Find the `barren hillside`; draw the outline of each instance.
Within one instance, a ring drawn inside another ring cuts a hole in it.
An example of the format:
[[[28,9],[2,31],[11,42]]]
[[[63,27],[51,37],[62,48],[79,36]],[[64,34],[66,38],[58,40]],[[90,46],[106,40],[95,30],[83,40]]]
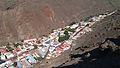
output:
[[[56,29],[57,28],[62,27],[71,23],[71,19],[73,22],[74,20],[83,18],[87,16],[96,14],[103,13],[109,11],[111,11],[117,8],[119,8],[119,0],[83,0],[68,0],[70,1],[64,0],[0,0],[0,41],[1,45],[5,44],[7,42],[11,42],[18,41],[22,39],[27,39],[31,38],[40,37],[43,35],[46,35],[51,32],[52,29]]]
[[[120,9],[119,11],[120,5],[120,0],[0,0],[0,46],[4,46],[5,45],[9,42],[9,43],[13,43],[17,41],[20,41],[24,39],[27,39],[40,37],[44,35],[48,35],[54,29],[61,28],[75,21],[79,21],[84,18],[89,16],[101,14],[112,11],[117,10],[118,10],[118,12],[112,15],[107,17],[101,21],[97,22],[94,26],[92,26],[93,30],[93,31],[84,35],[73,42],[76,45],[72,45],[71,49],[70,49],[66,51],[60,56],[59,57],[48,60],[45,59],[34,65],[34,68],[61,68],[111,68],[119,68],[120,66],[120,62],[119,57],[120,47],[118,42],[120,42]],[[117,39],[117,43],[116,45],[116,41]],[[103,62],[104,59],[104,64]]]
[[[96,23],[92,28],[93,28],[93,31],[84,35],[73,42],[74,43],[76,44],[71,46],[73,46],[73,47],[57,58],[52,59],[50,60],[46,60],[43,62],[36,65],[35,68],[52,68],[50,67],[57,68],[97,68],[95,67],[99,68],[103,67],[104,68],[118,68],[118,65],[120,68],[120,63],[119,65],[120,60],[118,59],[119,55],[119,50],[120,40],[119,36],[120,38],[120,11],[118,11],[118,12],[114,14],[111,16],[107,17],[101,21]],[[104,48],[101,48],[102,47]]]

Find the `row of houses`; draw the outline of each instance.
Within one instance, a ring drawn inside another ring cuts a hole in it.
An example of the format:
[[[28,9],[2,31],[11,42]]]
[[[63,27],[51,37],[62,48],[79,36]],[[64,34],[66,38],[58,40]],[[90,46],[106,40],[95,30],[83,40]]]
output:
[[[8,46],[10,47],[6,46],[0,48],[0,68],[27,68],[35,66],[33,65],[35,64],[43,59],[48,59],[55,58],[59,56],[65,51],[71,48],[73,40],[78,39],[76,38],[80,37],[85,34],[92,31],[91,25],[92,27],[94,24],[102,19],[103,19],[107,16],[111,15],[112,14],[116,12],[111,12],[113,13],[105,14],[104,14],[96,16],[91,17],[88,21],[85,21],[77,22],[71,25],[67,26],[63,28],[59,28],[55,30],[53,30],[53,32],[47,36],[43,36],[42,38],[37,38],[25,40],[21,41],[23,42],[16,43],[12,46],[14,47]]]

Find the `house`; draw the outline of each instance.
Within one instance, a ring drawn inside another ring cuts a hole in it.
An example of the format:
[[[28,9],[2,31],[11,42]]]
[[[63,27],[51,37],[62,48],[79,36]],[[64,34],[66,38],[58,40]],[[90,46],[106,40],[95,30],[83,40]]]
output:
[[[10,66],[14,63],[10,60],[9,60],[5,62],[1,64],[0,63],[0,68],[3,68],[8,67],[9,68],[9,66]]]
[[[33,64],[37,63],[37,62],[31,54],[30,54],[26,56],[26,60],[31,64]]]
[[[40,56],[43,58],[45,58],[46,55],[48,51],[48,47],[39,47],[38,51],[39,51]]]
[[[12,51],[14,52],[12,53],[17,54],[18,51],[19,53],[20,49],[17,48]]]
[[[51,53],[55,50],[56,47],[50,47],[49,50],[50,54]]]
[[[3,54],[6,55],[9,60],[11,58],[14,57],[14,54],[10,52],[5,53]]]
[[[29,44],[31,45],[34,45],[36,43],[37,39],[36,38],[34,39],[24,40],[23,44],[24,43]]]
[[[7,53],[2,53],[1,55],[1,59],[4,60],[10,59],[14,57],[14,54],[10,52],[5,52]]]
[[[0,59],[0,64],[5,63],[7,61],[1,60]]]
[[[22,59],[26,57],[22,54],[18,54],[18,59]]]
[[[24,58],[20,60],[22,61],[21,62],[23,66],[23,68],[27,68],[27,66],[31,66],[31,64]]]
[[[0,48],[0,52],[3,53],[5,53],[9,51],[5,48]]]
[[[28,46],[27,49],[31,50],[34,49],[34,46],[30,45],[32,46]]]
[[[40,57],[40,55],[39,54],[35,52],[34,55],[35,53],[36,57]]]
[[[19,60],[17,63],[17,67],[19,68],[23,68],[23,66],[21,62]]]
[[[69,44],[65,43],[64,43],[60,45],[60,49],[61,47],[64,51],[70,49],[71,46]]]
[[[6,56],[2,54],[1,54],[0,58],[2,59],[0,60],[7,60],[7,56]]]
[[[75,28],[79,27],[79,23],[75,23],[77,24],[72,24],[74,25],[70,26],[71,29],[75,29]]]

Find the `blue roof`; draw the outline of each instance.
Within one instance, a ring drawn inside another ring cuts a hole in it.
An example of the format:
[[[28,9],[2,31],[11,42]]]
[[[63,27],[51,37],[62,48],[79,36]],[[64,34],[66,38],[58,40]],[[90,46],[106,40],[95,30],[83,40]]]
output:
[[[28,56],[27,54],[27,58],[30,62],[35,63],[37,62],[31,54],[29,54]]]
[[[17,64],[18,68],[22,68],[22,63],[21,62],[17,62]]]

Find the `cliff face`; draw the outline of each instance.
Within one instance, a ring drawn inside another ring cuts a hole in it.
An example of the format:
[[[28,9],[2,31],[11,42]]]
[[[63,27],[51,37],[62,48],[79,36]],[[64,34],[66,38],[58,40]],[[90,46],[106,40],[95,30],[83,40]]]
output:
[[[71,22],[69,21],[76,19],[80,19],[86,16],[93,15],[100,13],[105,13],[103,12],[111,11],[115,9],[116,6],[116,8],[120,7],[118,6],[113,5],[117,3],[120,1],[115,0],[114,4],[110,4],[112,3],[106,0],[68,0],[70,1],[64,0],[0,0],[0,44],[2,44],[6,42],[12,42],[17,41],[23,39],[27,39],[32,38],[39,37],[43,35],[46,35],[51,32],[52,29],[56,29],[60,27],[65,27],[63,26],[70,24]]]

